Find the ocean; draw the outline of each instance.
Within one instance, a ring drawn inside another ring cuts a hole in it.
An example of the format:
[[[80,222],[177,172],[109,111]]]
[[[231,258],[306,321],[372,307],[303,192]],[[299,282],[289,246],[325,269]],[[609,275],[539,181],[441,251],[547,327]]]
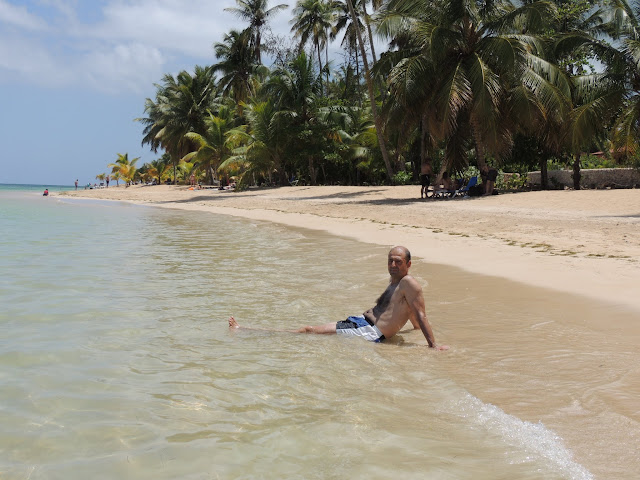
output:
[[[0,186],[0,329],[0,477],[4,479],[287,479],[590,479],[599,477],[589,464],[591,450],[608,438],[607,428],[637,430],[633,412],[623,419],[624,411],[634,404],[623,377],[606,377],[626,365],[637,373],[635,338],[609,345],[597,329],[585,328],[588,312],[562,323],[567,307],[544,291],[477,276],[415,260],[412,272],[424,286],[427,308],[438,342],[452,345],[450,352],[430,352],[419,332],[405,331],[383,345],[341,337],[227,329],[229,314],[246,326],[284,329],[339,320],[369,308],[387,285],[386,248],[314,232],[226,216],[55,196],[42,197],[42,187]],[[617,445],[618,460],[602,468],[616,475],[602,478],[633,478],[637,449]],[[583,369],[599,368],[599,380],[584,380]],[[602,407],[596,402],[600,395],[614,396]],[[542,315],[539,301],[544,297],[550,304]],[[606,357],[589,347],[602,344]]]

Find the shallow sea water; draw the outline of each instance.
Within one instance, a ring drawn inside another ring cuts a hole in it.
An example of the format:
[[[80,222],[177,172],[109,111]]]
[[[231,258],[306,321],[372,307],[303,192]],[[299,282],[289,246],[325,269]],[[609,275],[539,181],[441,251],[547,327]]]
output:
[[[419,332],[405,332],[384,345],[328,336],[228,330],[226,319],[232,313],[245,326],[287,328],[341,319],[366,310],[387,285],[386,249],[327,235],[224,216],[148,208],[116,203],[41,197],[37,191],[0,191],[0,263],[4,267],[0,283],[0,437],[0,479],[150,478],[221,479],[305,478],[554,479],[634,478],[638,466],[637,439],[639,390],[637,339],[625,328],[637,319],[632,313],[606,306],[610,326],[597,323],[605,307],[492,278],[468,275],[458,270],[415,261],[411,272],[423,283],[430,318],[439,342],[451,344],[451,352],[439,353],[427,350]]]

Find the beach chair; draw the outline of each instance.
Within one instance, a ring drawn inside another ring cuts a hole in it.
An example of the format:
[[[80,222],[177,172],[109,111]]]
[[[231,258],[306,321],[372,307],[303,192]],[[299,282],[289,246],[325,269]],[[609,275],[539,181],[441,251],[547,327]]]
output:
[[[465,197],[469,195],[469,190],[476,185],[478,180],[477,176],[473,176],[466,185],[461,188],[456,190],[450,197],[450,198],[459,197],[457,196]]]
[[[428,198],[441,199],[451,198],[455,195],[456,191],[457,190],[453,190],[442,188],[435,188],[431,191],[426,192]],[[429,193],[431,193],[430,197]]]

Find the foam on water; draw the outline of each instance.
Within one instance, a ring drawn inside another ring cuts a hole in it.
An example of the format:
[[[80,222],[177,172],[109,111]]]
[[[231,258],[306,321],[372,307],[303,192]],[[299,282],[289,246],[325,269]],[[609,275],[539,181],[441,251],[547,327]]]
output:
[[[458,402],[454,402],[455,410],[473,425],[499,437],[504,442],[515,447],[514,455],[510,459],[510,463],[530,462],[532,458],[541,459],[564,476],[573,480],[593,480],[593,475],[581,465],[574,461],[571,451],[566,448],[561,438],[555,433],[547,428],[541,423],[530,423],[508,414],[496,406],[484,403],[466,392]]]

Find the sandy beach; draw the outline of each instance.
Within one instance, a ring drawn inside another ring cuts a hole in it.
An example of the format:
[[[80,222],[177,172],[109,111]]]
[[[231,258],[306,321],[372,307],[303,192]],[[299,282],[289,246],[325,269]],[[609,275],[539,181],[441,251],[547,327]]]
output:
[[[186,186],[118,186],[120,187],[65,192],[60,195],[132,202],[170,208],[207,211],[319,230],[373,244],[384,245],[405,244],[415,256],[430,263],[456,266],[471,272],[501,277],[531,285],[580,295],[640,311],[640,297],[637,293],[640,282],[640,190],[597,190],[529,192],[470,199],[438,200],[420,200],[418,186],[383,186],[361,187],[348,186],[288,187],[242,191],[221,191],[214,189],[190,190]]]

